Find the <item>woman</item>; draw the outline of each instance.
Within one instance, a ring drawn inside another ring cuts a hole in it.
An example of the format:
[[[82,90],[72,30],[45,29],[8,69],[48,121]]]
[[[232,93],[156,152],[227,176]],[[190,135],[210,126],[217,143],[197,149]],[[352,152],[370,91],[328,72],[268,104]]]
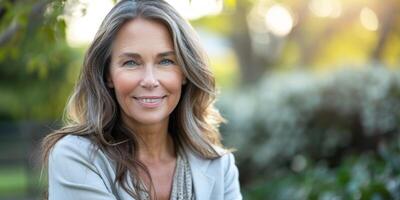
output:
[[[65,126],[46,137],[43,141],[43,160],[48,168],[49,188],[48,199],[90,199],[99,200],[119,199],[123,200],[134,199],[195,199],[200,200],[241,199],[237,170],[232,153],[222,147],[218,130],[219,123],[223,120],[213,105],[215,94],[214,79],[208,68],[205,57],[191,26],[166,2],[159,0],[123,0],[116,4],[104,20],[86,54],[83,68],[73,94],[70,99],[66,110],[67,122]]]

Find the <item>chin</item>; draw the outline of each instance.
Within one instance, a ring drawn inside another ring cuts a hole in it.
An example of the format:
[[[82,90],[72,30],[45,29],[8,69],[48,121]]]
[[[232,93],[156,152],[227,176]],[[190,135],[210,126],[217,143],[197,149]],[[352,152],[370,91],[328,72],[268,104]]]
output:
[[[147,119],[143,119],[137,120],[138,124],[143,125],[155,125],[163,122],[163,120],[161,119],[145,118]]]
[[[130,117],[129,118],[134,121],[138,125],[154,125],[162,123],[166,121],[167,121],[169,116],[164,116],[163,114],[159,113],[154,113],[150,114],[143,114]]]

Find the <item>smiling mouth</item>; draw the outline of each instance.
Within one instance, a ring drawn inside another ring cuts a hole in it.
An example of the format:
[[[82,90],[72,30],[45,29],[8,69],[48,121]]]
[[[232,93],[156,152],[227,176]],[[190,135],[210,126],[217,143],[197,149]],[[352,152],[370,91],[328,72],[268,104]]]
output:
[[[166,96],[166,95],[164,96],[148,96],[138,97],[134,97],[139,103],[146,107],[157,107],[162,101]]]

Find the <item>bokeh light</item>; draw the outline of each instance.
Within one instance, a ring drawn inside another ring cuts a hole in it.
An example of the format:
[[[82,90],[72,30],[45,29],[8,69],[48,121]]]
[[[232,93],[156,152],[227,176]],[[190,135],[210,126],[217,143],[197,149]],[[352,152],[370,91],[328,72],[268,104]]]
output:
[[[314,14],[319,17],[330,17],[335,18],[340,16],[342,11],[342,9],[341,2],[337,0],[311,0],[309,4],[309,8],[313,14]]]
[[[371,31],[375,31],[378,29],[379,23],[378,19],[374,11],[367,7],[365,7],[361,10],[360,15],[360,19],[361,23],[366,29]]]
[[[291,30],[293,26],[293,19],[289,11],[284,7],[280,5],[276,4],[271,7],[267,12],[265,16],[265,22],[268,29],[274,34],[278,36],[284,36],[288,34]]]
[[[67,38],[69,45],[74,46],[78,46],[87,44],[93,39],[95,34],[103,19],[108,12],[113,6],[112,0],[103,0],[102,3],[97,3],[94,1],[87,0],[83,0],[78,4],[73,4],[73,1],[68,1],[72,4],[67,4],[67,12],[66,18],[68,25],[67,34]]]

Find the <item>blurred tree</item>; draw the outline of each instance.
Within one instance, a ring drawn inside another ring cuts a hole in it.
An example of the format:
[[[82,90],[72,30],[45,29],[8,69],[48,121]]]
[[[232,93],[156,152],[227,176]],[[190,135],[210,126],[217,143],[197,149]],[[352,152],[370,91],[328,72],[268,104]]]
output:
[[[371,59],[376,60],[382,60],[384,57],[383,52],[384,54],[385,45],[387,45],[390,38],[390,34],[395,31],[399,31],[398,29],[400,28],[399,24],[400,18],[400,5],[398,1],[394,0],[389,0],[391,1],[386,1],[384,4],[376,2],[376,6],[378,10],[378,18],[381,23],[381,25],[379,28],[379,32],[378,39],[374,48],[371,55]]]
[[[63,15],[63,11],[65,4],[65,0],[29,0],[25,1],[13,0],[0,1],[0,91],[1,95],[0,102],[0,119],[4,120],[17,119],[39,119],[44,120],[58,118],[62,112],[63,107],[69,91],[72,86],[76,67],[70,67],[76,64],[80,54],[66,45],[65,33],[66,25]]]
[[[351,1],[333,0],[327,1],[307,0],[293,1],[285,0],[281,1],[261,0],[225,0],[225,5],[223,13],[219,15],[207,17],[194,21],[195,24],[220,33],[230,39],[233,48],[239,61],[240,75],[243,85],[248,85],[257,81],[264,75],[266,71],[274,70],[281,66],[317,68],[347,64],[366,64],[372,61],[382,62],[388,65],[398,66],[400,51],[400,5],[397,0],[390,0],[382,2],[376,0],[360,1]],[[268,17],[280,28],[285,28],[285,16],[281,9],[273,15],[267,16],[271,8],[277,5],[288,13],[292,21],[287,22],[293,24],[287,35],[278,35],[265,23]],[[376,29],[368,30],[362,22],[369,24],[374,23],[376,18]],[[365,10],[367,10],[367,16],[362,17]],[[317,11],[311,9],[315,4]],[[314,13],[324,11],[331,13]],[[325,14],[325,16],[318,15]]]
[[[309,10],[309,1],[304,0],[297,2],[293,9],[294,15],[297,15],[297,23],[290,35],[288,35],[288,41],[294,41],[299,47],[299,64],[303,66],[313,65],[320,55],[321,52],[326,52],[326,50],[332,46],[328,43],[334,42],[337,50],[342,48],[339,46],[345,46],[351,49],[357,49],[365,55],[365,61],[378,61],[382,62],[385,58],[383,54],[387,43],[390,39],[392,33],[399,32],[398,26],[400,19],[399,10],[400,12],[400,3],[390,0],[383,3],[377,1],[357,2],[342,5],[340,16],[329,19],[317,19]],[[369,31],[364,29],[362,30],[358,29],[360,14],[363,9],[371,6],[378,19],[378,28],[371,37],[368,38]],[[355,43],[346,43],[348,37],[352,38],[356,43],[358,36],[367,41],[373,40],[367,48],[361,48]],[[343,42],[337,37],[341,37]]]
[[[239,62],[241,78],[244,83],[253,83],[257,80],[262,76],[264,72],[272,63],[268,56],[262,55],[255,53],[252,47],[251,33],[247,24],[247,16],[251,7],[254,2],[245,0],[247,1],[236,1],[236,7],[230,18],[230,22],[234,28],[230,34],[230,38],[238,58]]]

